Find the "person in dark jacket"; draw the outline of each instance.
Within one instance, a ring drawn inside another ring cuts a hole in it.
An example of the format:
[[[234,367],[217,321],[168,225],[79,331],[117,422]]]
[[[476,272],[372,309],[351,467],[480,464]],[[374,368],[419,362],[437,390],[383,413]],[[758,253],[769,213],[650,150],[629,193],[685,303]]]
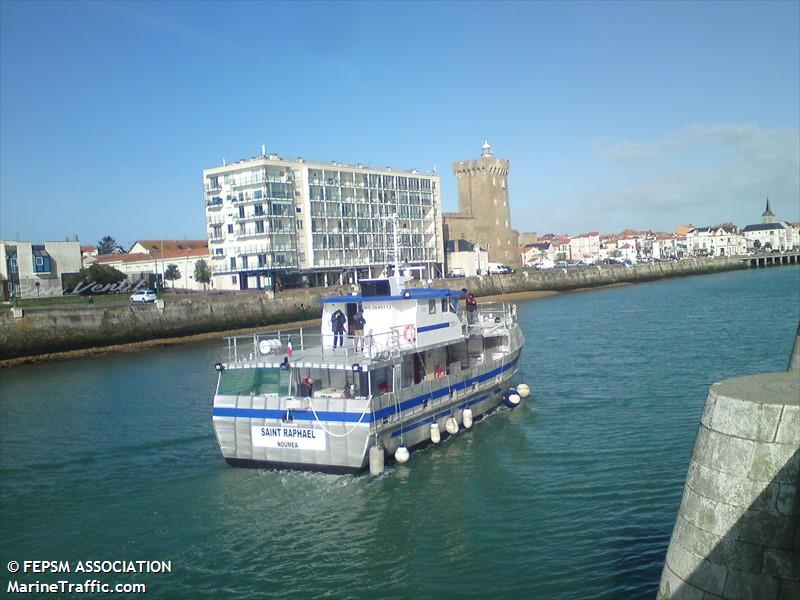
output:
[[[346,318],[342,311],[337,309],[333,314],[331,318],[332,331],[334,336],[333,349],[337,348],[337,342],[339,347],[343,347],[343,336],[346,324]]]
[[[300,384],[300,393],[302,398],[311,397],[313,394],[313,384],[309,377],[304,377]]]
[[[364,346],[364,332],[365,320],[363,310],[359,309],[352,319],[355,339],[355,349],[357,352],[363,350]]]

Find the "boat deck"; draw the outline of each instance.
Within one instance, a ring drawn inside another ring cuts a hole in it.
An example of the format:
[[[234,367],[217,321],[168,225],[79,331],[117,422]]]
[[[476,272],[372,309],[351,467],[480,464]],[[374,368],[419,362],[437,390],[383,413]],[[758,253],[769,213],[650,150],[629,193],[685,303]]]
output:
[[[361,348],[356,349],[356,337],[351,335],[341,335],[341,347],[333,348],[333,334],[321,334],[319,329],[299,328],[274,332],[226,338],[228,354],[225,368],[277,368],[288,363],[289,368],[323,368],[338,370],[352,370],[356,368],[366,370],[390,365],[405,354],[420,352],[436,345],[404,347],[397,343],[398,332],[389,332],[365,336],[360,343]],[[461,313],[462,331],[465,339],[471,337],[495,337],[508,335],[510,326],[517,317],[506,303],[488,303],[479,306],[475,314],[468,316],[466,312]]]

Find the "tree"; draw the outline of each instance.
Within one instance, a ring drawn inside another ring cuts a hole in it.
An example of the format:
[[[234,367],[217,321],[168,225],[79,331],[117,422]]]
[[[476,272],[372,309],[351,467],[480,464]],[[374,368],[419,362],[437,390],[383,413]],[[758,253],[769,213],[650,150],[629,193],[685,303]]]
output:
[[[753,244],[754,249],[757,251],[759,251],[762,245],[760,240],[756,239]]]
[[[117,250],[123,250],[112,236],[106,235],[97,243],[97,247],[98,255],[110,254]]]
[[[125,274],[111,266],[99,264],[93,264],[87,268],[82,268],[79,272],[79,278],[82,283],[96,283],[101,284],[118,283],[126,278]]]
[[[180,271],[177,265],[173,263],[168,264],[164,273],[164,278],[172,282],[173,282],[173,290],[174,288],[174,282],[182,276]]]
[[[206,261],[204,259],[200,259],[195,263],[194,276],[195,281],[203,284],[205,291],[206,287],[206,284],[210,283],[211,277],[211,272]]]
[[[764,249],[765,251],[770,250],[772,250],[772,245],[769,241],[764,244]]]

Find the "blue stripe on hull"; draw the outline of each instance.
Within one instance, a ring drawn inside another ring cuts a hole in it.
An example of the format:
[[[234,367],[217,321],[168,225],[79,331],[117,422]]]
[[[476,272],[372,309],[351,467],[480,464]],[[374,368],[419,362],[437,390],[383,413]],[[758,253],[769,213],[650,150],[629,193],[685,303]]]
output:
[[[476,383],[481,383],[491,379],[515,367],[519,359],[518,355],[514,360],[507,364],[480,375],[441,389],[415,397],[399,404],[399,412],[403,412],[425,402],[446,396],[453,392],[466,389]],[[257,419],[282,419],[286,414],[287,410],[242,408],[234,407],[213,407],[213,416],[218,417],[252,418]],[[373,422],[373,415],[369,412],[362,417],[361,413],[347,412],[334,412],[316,411],[320,421],[352,423],[356,422],[369,423]],[[381,420],[398,412],[398,406],[389,406],[375,412],[375,420]],[[292,417],[296,420],[315,421],[314,414],[310,411],[291,410]],[[498,394],[501,388],[495,388],[494,392]]]

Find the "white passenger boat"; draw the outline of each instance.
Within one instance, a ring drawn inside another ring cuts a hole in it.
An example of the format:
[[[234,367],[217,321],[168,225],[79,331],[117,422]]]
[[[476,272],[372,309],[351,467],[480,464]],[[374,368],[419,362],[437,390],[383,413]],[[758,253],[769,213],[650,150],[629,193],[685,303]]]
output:
[[[322,329],[301,329],[227,338],[227,360],[216,365],[219,376],[213,407],[213,423],[218,444],[225,459],[232,466],[304,469],[332,472],[382,471],[385,458],[407,461],[409,450],[457,433],[504,401],[513,407],[527,394],[527,386],[509,390],[524,342],[513,305],[504,303],[479,304],[474,311],[466,310],[463,290],[406,287],[407,280],[398,274],[389,278],[361,280],[359,293],[323,298]],[[348,324],[363,322],[363,335],[350,328],[339,334],[332,318],[340,310]]]

